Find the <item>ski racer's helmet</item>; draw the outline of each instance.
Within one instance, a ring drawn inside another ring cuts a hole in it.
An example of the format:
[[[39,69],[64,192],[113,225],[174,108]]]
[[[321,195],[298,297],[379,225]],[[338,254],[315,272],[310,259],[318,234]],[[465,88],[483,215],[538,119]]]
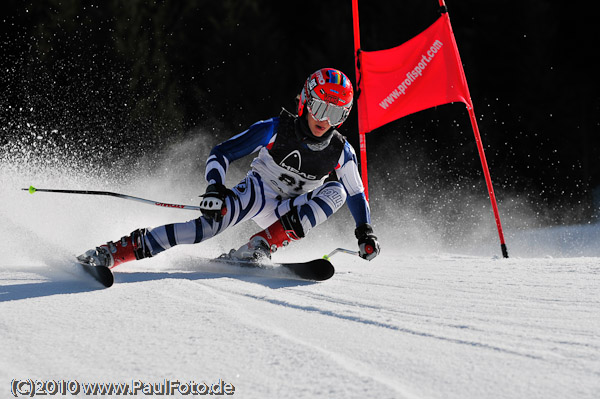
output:
[[[347,76],[342,72],[336,69],[330,68],[324,68],[318,70],[309,76],[305,83],[300,95],[298,106],[298,116],[302,116],[305,109],[317,120],[322,121],[327,119],[332,126],[339,126],[345,121],[349,114],[353,103],[353,89],[352,84]]]

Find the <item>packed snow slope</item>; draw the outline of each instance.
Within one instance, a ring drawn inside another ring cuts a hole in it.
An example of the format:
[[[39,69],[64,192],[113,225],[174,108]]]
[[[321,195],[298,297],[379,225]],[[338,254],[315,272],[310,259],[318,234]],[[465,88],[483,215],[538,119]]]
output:
[[[501,259],[492,221],[455,227],[457,235],[468,238],[460,245],[446,245],[438,232],[416,214],[394,213],[371,201],[383,253],[370,263],[342,253],[331,258],[337,272],[331,280],[319,283],[277,278],[261,272],[199,262],[199,258],[215,256],[241,244],[258,228],[251,223],[235,228],[204,244],[177,247],[152,259],[126,264],[115,270],[115,285],[106,290],[75,266],[73,256],[137,228],[196,218],[194,212],[154,207],[114,198],[39,193],[32,195],[20,190],[29,186],[116,191],[164,202],[196,204],[203,187],[201,172],[174,178],[172,164],[154,165],[154,172],[143,179],[92,169],[72,169],[56,161],[42,167],[25,167],[21,159],[1,164],[0,226],[0,397],[9,398],[17,380],[70,382],[161,383],[168,381],[227,384],[237,398],[600,398],[600,225],[506,231],[511,259]],[[306,260],[321,256],[339,246],[354,249],[353,225],[346,210],[302,241],[274,255],[275,261]],[[114,397],[118,395],[89,395],[81,390],[77,397]],[[510,223],[510,209],[500,207]]]

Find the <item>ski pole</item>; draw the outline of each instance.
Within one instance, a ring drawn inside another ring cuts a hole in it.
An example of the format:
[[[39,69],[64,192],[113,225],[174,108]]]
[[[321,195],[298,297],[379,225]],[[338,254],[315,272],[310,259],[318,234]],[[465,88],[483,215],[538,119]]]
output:
[[[323,256],[323,259],[329,260],[329,258],[337,253],[344,253],[360,257],[360,255],[359,251],[355,251],[347,249],[341,248],[337,248],[330,253]],[[365,249],[368,255],[369,254],[373,253],[375,249],[371,246],[367,245]]]
[[[110,196],[128,200],[131,200],[141,202],[148,204],[167,208],[184,209],[188,210],[199,211],[201,207],[196,206],[176,204],[172,204],[160,202],[127,195],[118,193],[103,191],[77,190],[48,189],[38,189],[32,186],[28,188],[24,188],[21,190],[27,191],[31,194],[38,192],[63,193],[70,194],[97,195]]]
[[[332,252],[328,254],[323,256],[324,259],[329,260],[330,257],[338,253],[344,253],[357,256],[360,256],[358,251],[355,251],[342,248],[337,248],[332,251]]]

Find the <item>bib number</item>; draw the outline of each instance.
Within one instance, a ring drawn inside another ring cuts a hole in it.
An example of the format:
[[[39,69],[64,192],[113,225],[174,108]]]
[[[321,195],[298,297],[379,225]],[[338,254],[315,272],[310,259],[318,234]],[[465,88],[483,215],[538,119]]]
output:
[[[284,183],[288,186],[293,188],[293,190],[297,192],[302,191],[303,188],[305,184],[305,181],[299,180],[301,181],[297,181],[294,177],[287,174],[281,174],[278,180]]]

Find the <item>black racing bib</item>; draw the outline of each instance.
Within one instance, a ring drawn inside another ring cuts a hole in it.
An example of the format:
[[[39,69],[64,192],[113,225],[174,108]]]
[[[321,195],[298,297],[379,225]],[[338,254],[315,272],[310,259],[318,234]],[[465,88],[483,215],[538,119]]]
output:
[[[268,147],[269,154],[278,165],[292,173],[308,180],[319,180],[333,172],[337,166],[345,144],[345,139],[339,132],[334,131],[328,146],[318,151],[311,150],[308,145],[301,141],[296,131],[298,127],[294,122],[296,117],[285,111],[279,116],[279,124],[277,132],[277,136],[272,146]]]

